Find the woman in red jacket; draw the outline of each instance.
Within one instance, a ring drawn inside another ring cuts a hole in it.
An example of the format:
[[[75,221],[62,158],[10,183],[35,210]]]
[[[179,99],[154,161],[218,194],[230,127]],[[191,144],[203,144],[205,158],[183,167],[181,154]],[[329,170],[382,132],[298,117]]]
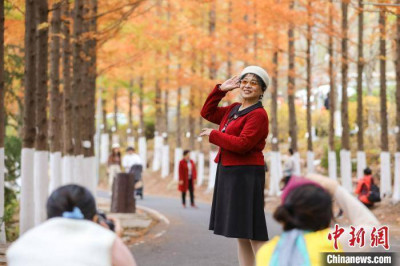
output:
[[[190,151],[186,149],[183,153],[183,159],[180,161],[179,166],[179,181],[178,190],[181,191],[182,195],[182,204],[185,209],[186,207],[186,194],[187,190],[189,190],[190,196],[191,206],[195,208],[197,208],[194,201],[194,187],[195,181],[197,177],[196,167],[194,161],[190,159]]]
[[[269,83],[269,77],[265,70],[257,66],[249,66],[244,69],[240,76],[236,76],[215,87],[208,97],[201,111],[201,116],[211,122],[219,125],[219,131],[208,128],[203,129],[200,136],[209,136],[209,142],[216,145],[220,148],[215,161],[218,165],[215,184],[209,229],[216,234],[238,239],[238,254],[240,265],[253,265],[255,260],[255,253],[262,244],[268,240],[268,236],[264,212],[264,190],[265,178],[263,150],[265,146],[268,133],[268,116],[260,101]],[[241,103],[235,103],[226,107],[218,107],[219,102],[228,92],[240,88]]]

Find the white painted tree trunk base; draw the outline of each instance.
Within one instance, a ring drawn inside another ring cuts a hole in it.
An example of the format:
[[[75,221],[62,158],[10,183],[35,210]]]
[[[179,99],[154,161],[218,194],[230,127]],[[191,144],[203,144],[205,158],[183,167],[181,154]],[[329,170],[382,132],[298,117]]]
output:
[[[162,178],[166,178],[169,174],[170,173],[170,169],[169,150],[169,145],[164,145],[162,148],[162,154],[161,171],[161,176]]]
[[[390,157],[390,153],[388,152],[381,152],[380,157],[381,165],[380,169],[381,181],[381,188],[380,186],[381,197],[387,197],[391,196],[392,191],[391,184],[391,170]]]
[[[178,181],[179,179],[179,163],[180,161],[183,157],[183,152],[182,148],[178,147],[179,148],[175,148],[174,159],[174,174],[173,179],[174,181]]]
[[[204,154],[200,152],[198,154],[198,161],[197,166],[198,164],[197,175],[197,185],[198,187],[202,185],[204,181]]]
[[[74,170],[74,156],[67,155],[62,158],[62,185],[64,185],[74,183],[74,179],[73,177],[74,173],[73,168]]]
[[[366,155],[364,151],[357,151],[357,179],[361,179],[364,175],[364,173],[363,172],[367,165],[366,164]]]
[[[161,160],[162,152],[163,140],[162,136],[156,136],[154,139],[154,149],[153,158],[152,171],[155,172],[161,169]]]
[[[95,162],[95,157],[84,157],[82,162],[83,170],[85,178],[84,179],[85,183],[83,185],[94,195],[96,195],[97,183],[96,175]]]
[[[196,164],[198,160],[198,151],[196,150],[194,150],[190,152],[190,159],[194,161]]]
[[[4,195],[5,175],[5,156],[4,147],[1,147],[0,150],[0,244],[4,244],[6,243],[6,239],[5,228],[3,219],[4,215],[4,203],[5,203],[4,199]]]
[[[270,163],[269,167],[270,171],[270,176],[269,189],[268,194],[271,196],[276,196],[280,195],[280,188],[279,184],[282,178],[282,169],[281,156],[280,152],[274,151],[270,153]]]
[[[50,194],[56,189],[62,185],[62,156],[61,152],[57,152],[53,153],[50,153],[50,177],[49,190],[49,194]]]
[[[400,200],[400,152],[396,152],[395,154],[394,171],[394,182],[393,199],[392,197],[393,203],[398,203]]]
[[[130,147],[135,148],[135,137],[131,136],[130,135],[127,139],[127,145]]]
[[[214,158],[217,156],[218,152],[214,151],[210,151],[209,156],[209,177],[207,191],[211,191],[214,188],[215,184],[217,169],[217,163],[214,162]]]
[[[35,151],[34,156],[34,162],[35,166],[34,169],[34,197],[35,203],[34,201],[35,207],[35,225],[38,225],[46,220],[47,217],[46,212],[46,204],[48,196],[49,184],[49,172],[48,174],[49,166],[49,151]]]
[[[337,179],[337,163],[336,152],[334,151],[328,151],[328,166],[329,178],[330,178],[336,181]]]
[[[120,140],[119,139],[119,135],[115,134],[113,134],[112,137],[112,144],[119,144]]]
[[[85,181],[85,176],[83,172],[83,155],[79,155],[74,157],[74,167],[72,181],[74,184],[83,185],[84,187]]]
[[[101,134],[100,155],[100,163],[102,164],[106,164],[108,160],[109,154],[109,149],[110,145],[109,140],[109,135],[105,133],[103,133]]]
[[[300,158],[300,154],[297,152],[296,151],[293,155],[294,159],[294,163],[295,167],[293,173],[293,174],[297,176],[301,176],[301,171]]]
[[[340,153],[340,161],[341,183],[344,188],[350,193],[352,193],[352,178],[351,159],[351,155],[350,151],[346,150],[341,150]]]
[[[138,146],[139,156],[140,156],[143,163],[143,169],[146,169],[147,167],[147,146],[146,137],[139,137],[138,142]]]
[[[307,173],[313,173],[315,172],[314,165],[314,152],[310,151],[307,151]]]
[[[35,223],[34,186],[34,156],[35,150],[31,148],[22,148],[21,157],[21,177],[20,212],[20,233],[21,235],[30,229],[34,227]]]
[[[342,131],[341,116],[341,112],[337,110],[334,113],[335,130],[335,136],[337,137],[341,137],[342,135]]]

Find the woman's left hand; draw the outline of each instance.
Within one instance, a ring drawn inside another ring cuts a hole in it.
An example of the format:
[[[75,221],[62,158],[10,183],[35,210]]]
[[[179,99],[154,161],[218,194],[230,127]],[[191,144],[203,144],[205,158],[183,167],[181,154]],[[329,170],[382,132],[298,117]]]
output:
[[[203,128],[201,133],[200,134],[201,138],[203,136],[209,136],[211,133],[213,129],[209,128]]]

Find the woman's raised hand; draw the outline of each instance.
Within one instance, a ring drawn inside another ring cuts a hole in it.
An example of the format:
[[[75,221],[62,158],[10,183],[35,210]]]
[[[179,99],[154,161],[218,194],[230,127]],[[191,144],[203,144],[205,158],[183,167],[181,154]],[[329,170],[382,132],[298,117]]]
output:
[[[233,76],[233,77],[227,80],[220,86],[220,90],[225,91],[230,91],[240,87],[240,81],[238,76]]]

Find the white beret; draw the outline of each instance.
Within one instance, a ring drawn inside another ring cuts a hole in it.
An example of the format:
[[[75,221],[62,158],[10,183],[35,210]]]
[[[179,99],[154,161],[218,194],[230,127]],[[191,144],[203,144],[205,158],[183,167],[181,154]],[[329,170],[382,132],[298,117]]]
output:
[[[258,66],[249,66],[245,68],[244,68],[240,75],[241,76],[245,75],[246,74],[254,74],[258,76],[262,79],[266,86],[267,89],[269,85],[269,76],[267,72],[262,68]]]

